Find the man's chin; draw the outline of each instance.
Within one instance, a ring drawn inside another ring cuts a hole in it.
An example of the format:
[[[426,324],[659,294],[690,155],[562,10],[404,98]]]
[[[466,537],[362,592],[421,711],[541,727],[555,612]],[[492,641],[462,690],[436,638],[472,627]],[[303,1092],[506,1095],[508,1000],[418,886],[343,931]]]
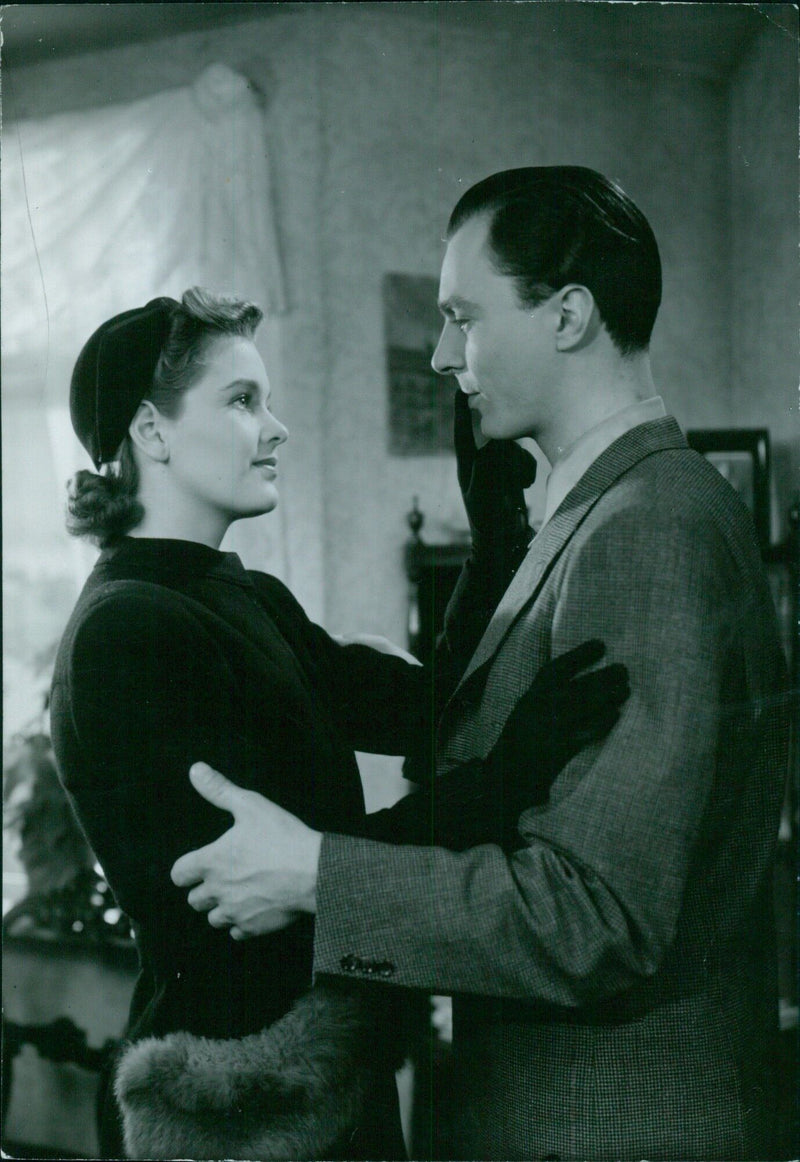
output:
[[[504,425],[499,422],[492,422],[491,417],[482,417],[479,425],[475,424],[476,434],[476,444],[479,448],[492,440],[516,440],[528,438],[534,438],[529,430],[521,429],[518,425],[508,424]],[[480,438],[476,433],[480,433]]]
[[[480,423],[476,425],[477,430],[476,437],[476,443],[479,448],[492,440],[505,440],[515,438],[509,431],[505,430],[501,424],[493,423],[491,419],[481,416]]]
[[[479,448],[490,440],[498,438],[495,432],[491,417],[487,417],[480,408],[472,408],[472,419],[473,435]]]

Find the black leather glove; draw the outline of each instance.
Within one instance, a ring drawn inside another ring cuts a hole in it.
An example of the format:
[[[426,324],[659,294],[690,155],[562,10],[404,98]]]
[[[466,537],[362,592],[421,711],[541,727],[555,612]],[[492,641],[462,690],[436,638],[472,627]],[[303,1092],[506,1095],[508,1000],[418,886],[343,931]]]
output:
[[[436,692],[437,702],[442,705],[460,677],[527,550],[532,534],[528,521],[524,491],[536,478],[536,459],[513,441],[490,441],[479,450],[476,446],[468,397],[458,389],[454,397],[454,438],[458,478],[472,533],[472,551],[463,568],[447,608],[435,663],[437,669]]]
[[[454,444],[457,462],[457,475],[471,530],[474,558],[498,555],[504,560],[526,548],[533,533],[528,523],[524,492],[535,480],[537,465],[535,458],[513,440],[490,440],[479,449],[475,442],[472,413],[466,395],[458,388],[454,398]]]
[[[621,663],[582,673],[605,654],[603,642],[591,640],[544,665],[513,710],[493,750],[482,760],[473,760],[435,778],[425,789],[407,796],[390,809],[368,816],[366,836],[387,842],[442,846],[458,851],[484,843],[497,843],[508,851],[524,845],[516,825],[525,808],[546,803],[552,783],[564,766],[588,744],[602,740],[616,723],[630,692],[627,669]]]

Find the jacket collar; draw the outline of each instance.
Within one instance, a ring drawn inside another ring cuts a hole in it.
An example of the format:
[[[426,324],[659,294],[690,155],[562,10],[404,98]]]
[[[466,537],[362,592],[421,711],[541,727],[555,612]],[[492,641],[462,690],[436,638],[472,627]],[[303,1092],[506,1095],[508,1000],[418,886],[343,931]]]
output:
[[[459,683],[458,689],[478,669],[494,655],[522,609],[536,596],[547,574],[566,544],[602,495],[625,473],[648,456],[664,450],[688,448],[686,441],[674,417],[667,416],[637,426],[624,433],[598,457],[564,499],[542,530],[532,541],[527,554],[500,602]]]
[[[145,538],[125,536],[110,548],[103,550],[95,567],[95,575],[104,581],[122,578],[177,585],[205,578],[251,587],[251,581],[238,556],[234,553],[222,552],[196,542],[165,538]]]

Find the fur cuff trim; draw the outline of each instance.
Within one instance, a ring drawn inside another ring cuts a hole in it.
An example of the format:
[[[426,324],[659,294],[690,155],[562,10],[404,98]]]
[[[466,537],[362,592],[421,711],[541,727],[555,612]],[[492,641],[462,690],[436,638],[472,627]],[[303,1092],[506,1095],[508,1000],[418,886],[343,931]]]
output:
[[[134,1043],[125,1050],[116,1069],[115,1092],[123,1114],[126,1153],[133,1159],[321,1159],[333,1144],[356,1130],[362,1115],[375,1053],[375,1012],[360,996],[319,985],[302,997],[286,1015],[259,1033],[238,1039],[214,1040],[180,1032]]]

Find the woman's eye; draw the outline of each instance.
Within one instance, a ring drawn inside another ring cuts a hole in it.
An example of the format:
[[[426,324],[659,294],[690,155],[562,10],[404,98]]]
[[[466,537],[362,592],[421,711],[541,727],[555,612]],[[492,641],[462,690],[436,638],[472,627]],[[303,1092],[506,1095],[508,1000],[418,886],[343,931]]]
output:
[[[246,408],[249,408],[250,404],[250,397],[246,394],[242,394],[233,398],[231,402],[235,406]]]
[[[465,331],[470,324],[471,320],[463,318],[453,318],[453,322],[460,330]]]

